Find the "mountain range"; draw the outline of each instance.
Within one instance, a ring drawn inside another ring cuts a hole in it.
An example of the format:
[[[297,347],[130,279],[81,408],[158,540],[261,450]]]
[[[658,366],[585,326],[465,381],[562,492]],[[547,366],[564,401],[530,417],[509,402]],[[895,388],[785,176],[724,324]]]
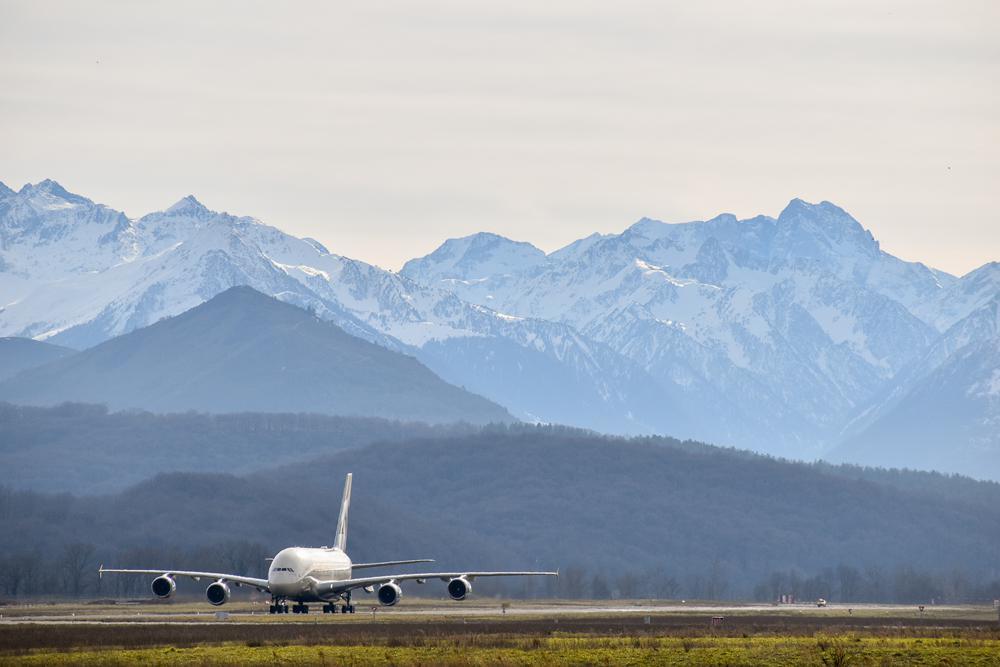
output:
[[[136,219],[68,191],[51,180],[14,190],[0,186],[0,333],[84,349],[186,311],[239,284],[306,309],[353,335],[386,348],[414,356],[444,380],[497,403],[521,420],[565,423],[611,433],[638,434],[664,433],[797,458],[823,457],[916,466],[931,462],[943,470],[1000,478],[997,305],[1000,300],[1000,264],[993,262],[961,277],[891,256],[849,213],[831,203],[790,202],[779,215],[740,220],[728,213],[706,221],[671,224],[644,218],[618,234],[588,236],[548,255],[532,245],[485,233],[449,240],[430,255],[412,260],[398,273],[331,253],[317,241],[292,237],[255,219],[211,211],[189,195],[165,210]]]

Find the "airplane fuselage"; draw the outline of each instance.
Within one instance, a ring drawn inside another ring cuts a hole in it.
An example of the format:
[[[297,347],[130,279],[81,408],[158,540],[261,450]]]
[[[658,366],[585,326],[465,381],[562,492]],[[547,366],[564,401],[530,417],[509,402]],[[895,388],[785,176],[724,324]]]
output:
[[[312,581],[335,581],[351,579],[352,563],[346,552],[336,548],[313,548],[291,547],[282,550],[272,560],[268,573],[268,584],[273,595],[304,602],[311,601],[328,601],[341,597],[335,594],[325,599],[314,594]]]

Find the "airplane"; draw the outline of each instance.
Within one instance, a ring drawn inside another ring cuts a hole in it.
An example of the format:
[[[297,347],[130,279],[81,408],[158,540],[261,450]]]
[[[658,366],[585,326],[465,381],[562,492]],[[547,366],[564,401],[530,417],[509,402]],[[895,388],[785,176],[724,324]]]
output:
[[[197,581],[204,579],[212,580],[205,592],[210,605],[221,606],[231,598],[230,583],[238,587],[250,587],[271,595],[270,614],[289,613],[288,602],[293,600],[292,613],[309,613],[309,602],[323,603],[323,613],[336,613],[339,600],[341,613],[355,613],[355,607],[352,603],[352,592],[360,588],[369,593],[376,592],[382,606],[395,606],[403,595],[398,582],[411,580],[421,584],[434,578],[447,583],[446,590],[453,600],[462,601],[471,593],[473,579],[480,577],[521,576],[558,576],[558,572],[515,571],[502,572],[461,571],[352,577],[352,570],[432,562],[431,558],[353,564],[346,552],[348,521],[353,473],[347,473],[342,500],[335,536],[334,546],[317,548],[290,547],[282,550],[272,558],[266,579],[231,574],[163,569],[110,569],[99,566],[99,576],[109,573],[158,575],[151,582],[152,592],[159,598],[170,598],[176,591],[176,577],[187,577]]]

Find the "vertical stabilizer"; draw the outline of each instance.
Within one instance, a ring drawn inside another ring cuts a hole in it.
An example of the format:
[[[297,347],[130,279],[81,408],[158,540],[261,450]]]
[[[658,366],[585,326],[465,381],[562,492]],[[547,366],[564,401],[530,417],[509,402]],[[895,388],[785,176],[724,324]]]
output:
[[[341,507],[337,525],[335,538],[334,547],[341,550],[346,550],[349,511],[351,494],[352,478],[352,473],[348,473],[346,477]]]

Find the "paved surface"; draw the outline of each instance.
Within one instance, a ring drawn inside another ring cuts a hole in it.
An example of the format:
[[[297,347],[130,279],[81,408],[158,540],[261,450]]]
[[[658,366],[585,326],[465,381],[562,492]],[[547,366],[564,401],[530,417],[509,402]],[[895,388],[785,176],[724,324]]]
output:
[[[391,608],[378,607],[374,614],[375,619],[417,619],[433,617],[460,619],[518,617],[551,618],[589,616],[611,617],[615,616],[672,615],[688,617],[735,616],[772,616],[807,617],[816,619],[846,617],[884,621],[891,619],[939,619],[996,620],[996,611],[984,606],[928,606],[923,613],[914,605],[832,605],[820,608],[813,604],[775,605],[637,604],[555,604],[511,603],[504,614],[499,603],[461,603],[424,605],[419,603]],[[260,622],[263,618],[291,622],[327,622],[372,620],[372,605],[357,604],[358,612],[351,616],[324,614],[316,604],[308,615],[291,614],[272,617],[262,605],[253,610],[244,602],[226,609],[215,609],[206,604],[187,604],[181,609],[171,609],[169,605],[114,605],[102,606],[80,605],[69,611],[46,605],[0,608],[0,624],[41,623],[174,623],[179,624]]]

